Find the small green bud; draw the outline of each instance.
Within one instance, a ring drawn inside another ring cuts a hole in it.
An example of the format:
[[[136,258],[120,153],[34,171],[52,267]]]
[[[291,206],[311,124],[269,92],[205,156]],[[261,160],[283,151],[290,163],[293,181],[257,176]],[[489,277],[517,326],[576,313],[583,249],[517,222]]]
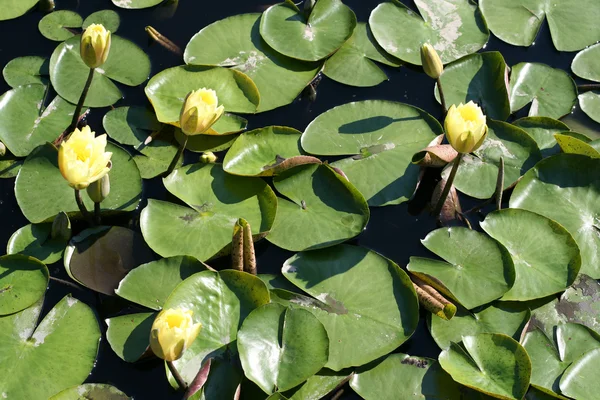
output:
[[[0,143],[0,157],[2,157],[6,155],[6,147],[1,141]]]
[[[109,174],[105,174],[101,179],[94,182],[89,185],[86,189],[89,197],[96,203],[101,203],[109,195],[110,191],[110,185]]]
[[[425,43],[421,49],[421,60],[423,68],[425,73],[433,79],[439,79],[444,69],[443,64],[436,50],[429,44]]]
[[[53,221],[51,231],[51,238],[66,242],[70,240],[72,233],[70,221],[66,213],[64,212],[60,212]]]
[[[200,157],[200,162],[208,164],[209,163],[214,163],[217,161],[217,157],[214,153],[210,152],[204,152]]]

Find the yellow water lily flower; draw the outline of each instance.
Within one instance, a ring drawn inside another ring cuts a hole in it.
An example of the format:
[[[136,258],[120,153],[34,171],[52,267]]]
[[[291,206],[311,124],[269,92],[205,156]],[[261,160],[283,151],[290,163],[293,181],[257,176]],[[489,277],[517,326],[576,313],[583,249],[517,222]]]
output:
[[[184,102],[180,115],[180,125],[183,132],[187,135],[195,135],[204,133],[220,118],[224,110],[224,106],[218,106],[218,99],[215,90],[203,88],[196,91],[193,91],[188,94]]]
[[[434,79],[438,79],[441,75],[444,69],[443,64],[437,52],[429,43],[425,43],[421,49],[421,60],[424,71],[428,76]]]
[[[80,51],[81,57],[85,64],[90,68],[98,68],[106,62],[109,54],[111,43],[111,32],[105,29],[105,27],[101,24],[90,24],[81,36],[80,47]]]
[[[153,323],[150,335],[150,342],[151,348],[156,356],[167,361],[173,361],[179,359],[185,350],[190,346],[197,336],[201,329],[201,323],[194,324],[192,318],[193,313],[191,310],[175,309],[167,309],[160,312],[155,319]]]
[[[470,153],[478,149],[486,138],[487,132],[486,117],[479,106],[471,101],[463,106],[462,102],[459,106],[452,105],[448,111],[445,121],[445,127],[447,140],[458,153]]]
[[[69,138],[62,143],[59,149],[58,160],[60,172],[72,188],[79,190],[87,188],[91,183],[100,179],[110,171],[110,160],[113,153],[105,151],[107,140],[106,134],[95,137],[95,133],[87,125],[80,130],[76,128]]]

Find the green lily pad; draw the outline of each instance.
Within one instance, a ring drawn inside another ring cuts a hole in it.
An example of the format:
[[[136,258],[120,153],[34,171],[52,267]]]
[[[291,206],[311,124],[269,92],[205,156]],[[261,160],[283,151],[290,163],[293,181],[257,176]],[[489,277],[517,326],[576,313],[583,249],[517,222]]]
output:
[[[294,251],[309,250],[332,246],[354,237],[361,233],[369,219],[370,211],[365,200],[355,187],[342,176],[327,165],[321,164],[314,164],[296,167],[281,174],[274,178],[273,182],[277,191],[288,199],[278,198],[278,209],[271,231],[267,237],[268,241],[284,249]]]
[[[90,400],[128,400],[131,398],[115,387],[105,384],[85,384],[67,389],[51,397],[49,400],[79,400],[83,398]]]
[[[74,190],[70,187],[62,176],[58,168],[58,152],[54,146],[48,144],[35,150],[25,161],[15,182],[15,194],[19,205],[25,217],[32,223],[38,223],[48,221],[61,211],[65,212],[72,218],[82,218],[74,197]],[[108,143],[105,151],[112,152],[110,178],[111,189],[110,194],[101,204],[102,213],[111,214],[136,210],[141,197],[141,178],[137,166],[125,150],[112,143]],[[88,210],[93,210],[94,204],[85,193],[81,196]]]
[[[484,333],[476,335],[463,337],[462,346],[454,343],[440,354],[439,362],[443,369],[450,374],[455,381],[476,390],[500,399],[510,399],[519,400],[524,397],[528,389],[531,373],[531,362],[525,349],[516,341],[510,337],[502,334],[495,334]]]
[[[528,46],[533,45],[543,22],[547,18],[554,45],[558,51],[575,51],[580,50],[600,40],[600,26],[596,23],[600,15],[600,4],[594,0],[565,0],[558,2],[550,0],[505,0],[501,1],[491,0],[481,0],[479,6],[487,22],[489,29],[499,38],[508,43],[519,46]],[[577,12],[573,10],[585,10],[585,12]]]
[[[402,203],[411,197],[417,185],[419,174],[419,167],[411,163],[413,154],[427,146],[437,136],[443,133],[442,128],[434,118],[423,110],[403,103],[375,100],[354,102],[333,108],[322,114],[310,123],[302,136],[301,143],[304,150],[311,154],[334,156],[351,155],[351,157],[332,163],[334,167],[340,168],[367,200],[370,206],[382,206]]]
[[[23,159],[20,159],[11,154],[8,150],[5,155],[0,157],[0,179],[7,178],[11,178],[16,177],[23,163]]]
[[[35,258],[23,255],[5,255],[0,258],[0,322],[3,317],[1,315],[16,313],[31,306],[44,296],[49,279],[49,273],[47,267],[41,262]]]
[[[76,35],[69,28],[75,28],[77,29],[82,27],[83,18],[77,12],[66,10],[60,10],[49,13],[39,21],[38,28],[41,34],[48,39],[55,41],[64,41]]]
[[[121,8],[130,9],[140,9],[152,7],[159,4],[165,0],[111,0],[114,5]]]
[[[527,132],[536,142],[541,151],[543,158],[560,152],[560,149],[555,140],[554,134],[569,131],[569,127],[561,121],[546,117],[524,117],[513,122],[514,125]]]
[[[83,29],[87,29],[90,25],[95,24],[101,24],[108,30],[112,33],[115,33],[118,29],[120,25],[120,18],[118,13],[112,10],[101,10],[95,12],[91,14],[83,21],[82,26]]]
[[[239,135],[233,134],[229,135],[200,135],[190,136],[185,149],[197,153],[210,152],[217,152],[225,150],[231,147]],[[180,129],[175,129],[175,138],[179,143],[183,142],[185,135]]]
[[[282,269],[284,276],[299,288],[314,297],[299,295],[289,292],[291,296],[289,300],[293,307],[302,307],[313,313],[326,328],[329,338],[329,360],[326,367],[338,371],[347,367],[363,365],[394,350],[411,336],[418,323],[418,301],[412,284],[406,273],[390,260],[365,248],[347,245],[339,245],[335,247],[315,251],[301,252],[286,261]],[[362,282],[359,286],[353,285],[352,282]]]
[[[103,226],[84,230],[78,235],[72,238],[65,252],[64,259],[64,266],[70,277],[77,282],[95,291],[108,295],[114,295],[119,283],[127,274],[131,270],[139,265],[149,262],[154,259],[153,254],[138,233],[129,229],[117,226],[110,227]]]
[[[160,140],[154,140],[147,145],[143,146],[139,149],[139,153],[134,154],[133,158],[140,171],[141,177],[144,179],[150,179],[158,176],[166,172],[173,159],[177,154],[178,150],[178,146],[173,143]],[[176,167],[182,166],[183,158],[183,154],[179,159]]]
[[[590,140],[582,140],[576,137],[571,136],[566,134],[554,134],[555,138],[563,153],[567,153],[584,155],[593,158],[600,158],[600,152],[589,144]]]
[[[468,309],[483,305],[501,297],[512,287],[515,279],[515,273],[514,266],[509,253],[503,246],[487,236],[479,232],[460,227],[438,229],[428,234],[422,242],[425,247],[447,262],[418,257],[411,257],[407,269],[422,280],[433,286],[442,293],[456,300]]]
[[[600,391],[600,349],[596,349],[587,353],[569,367],[562,376],[560,382],[560,388],[562,393],[570,397],[583,400],[593,400],[597,395],[599,389]]]
[[[285,399],[294,400],[308,400],[321,399],[331,392],[346,379],[351,372],[352,371],[347,369],[337,372],[324,368],[316,374],[308,378],[308,380],[301,385],[297,387],[285,392]]]
[[[497,301],[474,311],[472,313],[464,309],[459,307],[455,316],[451,320],[446,320],[431,316],[429,323],[430,331],[433,338],[439,347],[443,349],[449,348],[452,342],[457,343],[461,341],[463,336],[469,336],[481,333],[501,333],[510,336],[515,340],[519,340],[521,332],[529,320],[531,313],[527,308],[519,305],[506,302],[499,302]]]
[[[12,89],[0,96],[0,139],[13,154],[20,157],[24,157],[30,154],[35,148],[48,142],[53,142],[69,125],[76,107],[58,96],[45,108],[43,108],[47,89],[45,85],[31,84]]]
[[[218,399],[235,399],[240,393],[240,388],[244,375],[237,358],[232,359],[225,355],[211,359],[209,372],[205,382],[202,386],[195,394],[188,398],[190,400]],[[177,386],[176,382],[170,380],[171,386]]]
[[[121,107],[110,110],[103,116],[103,126],[107,134],[113,139],[122,144],[136,146],[145,141],[150,134],[161,130],[162,125],[157,119],[153,111],[145,107],[133,106],[129,107]]]
[[[107,328],[106,337],[113,351],[122,359],[127,362],[136,362],[145,354],[149,347],[149,339],[152,326],[157,313],[135,313],[106,319]]]
[[[485,115],[490,119],[501,120],[506,120],[511,113],[511,108],[508,90],[507,66],[503,57],[500,52],[484,52],[467,56],[445,67],[444,71],[440,78],[447,106],[473,101],[481,106]],[[434,95],[439,99],[437,88]]]
[[[277,200],[271,188],[260,178],[238,177],[225,173],[220,165],[212,164],[191,164],[178,169],[163,180],[167,190],[189,205],[188,207],[162,201],[149,199],[147,207],[141,213],[141,229],[145,239],[151,248],[163,257],[182,255],[189,255],[201,260],[206,260],[228,251],[232,238],[233,227],[238,218],[244,218],[250,223],[255,240],[263,236],[272,228],[277,206]]]
[[[41,312],[43,300],[18,313],[0,317],[0,351],[3,355],[3,361],[0,365],[0,385],[4,397],[10,399],[46,399],[67,388],[84,383],[94,366],[100,339],[100,330],[94,313],[88,306],[68,294],[51,309],[36,328],[36,324]],[[35,384],[22,384],[25,382],[35,382]]]
[[[297,7],[289,2],[276,4],[268,8],[262,15],[260,25],[260,33],[265,42],[276,51],[289,57],[309,61],[318,61],[337,51],[351,36],[356,24],[356,17],[353,11],[339,0],[318,0],[314,5],[308,16]]]
[[[96,69],[85,103],[89,107],[105,107],[113,104],[122,98],[122,93],[113,81],[129,86],[137,86],[146,80],[150,72],[150,60],[143,50],[132,42],[116,35],[112,35],[111,47],[107,61],[100,67]],[[74,104],[78,102],[90,70],[82,60],[80,54],[80,35],[71,38],[60,44],[54,51],[50,60],[50,77],[53,87],[60,96]]]
[[[230,67],[245,74],[253,80],[260,93],[260,102],[257,111],[262,112],[289,104],[295,99],[316,75],[319,68],[319,64],[303,62],[286,57],[270,48],[261,38],[259,30],[259,21],[261,14],[253,13],[232,16],[216,22],[204,28],[193,37],[187,45],[184,54],[184,59],[187,64],[196,65]]]
[[[549,394],[548,392],[538,389],[535,386],[531,385],[524,399],[527,400],[556,400],[554,399],[569,400],[565,397],[557,394]]]
[[[559,118],[570,113],[577,100],[577,86],[568,73],[561,69],[552,68],[544,64],[534,63],[520,63],[512,67],[510,83],[510,104],[512,112],[516,112],[531,102],[531,107],[529,111],[529,116],[545,116],[553,118]]]
[[[445,371],[441,368],[436,360],[428,358],[416,357],[401,353],[389,355],[381,362],[373,366],[369,365],[359,368],[350,380],[350,387],[364,399],[369,400],[392,399],[392,398],[417,400],[436,399],[456,399],[461,398],[459,387]]]
[[[464,56],[474,53],[483,48],[490,36],[484,20],[476,5],[468,0],[455,0],[450,2],[443,0],[415,0],[415,4],[421,15],[417,14],[400,2],[385,2],[377,6],[370,15],[369,24],[377,41],[385,51],[402,60],[417,65],[421,65],[420,50],[423,43],[430,43],[438,53],[444,64],[457,60]]]
[[[13,19],[19,17],[24,14],[37,4],[38,0],[2,0],[2,7],[0,7],[0,21],[5,20]]]
[[[581,258],[578,246],[569,232],[558,223],[541,215],[529,211],[517,209],[505,209],[488,214],[486,218],[480,225],[486,233],[503,245],[509,252],[514,264],[516,277],[513,287],[503,296],[501,300],[525,301],[548,296],[564,291],[574,282],[581,266]]]
[[[582,94],[578,96],[579,102],[581,108],[590,118],[599,123],[600,123],[600,92],[595,91],[591,91]]]
[[[302,383],[320,370],[327,363],[329,343],[327,333],[322,323],[310,312],[300,308],[287,308],[279,304],[266,304],[252,312],[244,321],[239,331],[237,344],[241,361],[246,377],[257,384],[266,394],[271,394],[278,390],[288,390]]]
[[[295,166],[307,163],[316,163],[320,161],[313,157],[303,156],[300,144],[301,132],[289,127],[277,126],[261,128],[241,134],[227,153],[223,162],[223,169],[230,174],[245,176],[270,176]]]
[[[51,264],[61,260],[69,239],[60,237],[54,238],[51,237],[52,223],[44,223],[40,224],[29,224],[17,230],[10,238],[7,245],[7,254],[23,254],[37,259],[46,264]]]
[[[3,76],[8,85],[14,88],[25,85],[38,84],[47,85],[49,77],[49,59],[38,56],[26,56],[14,58],[8,62],[3,69]]]
[[[523,130],[505,122],[488,120],[488,134],[481,147],[472,154],[465,154],[461,161],[454,184],[457,190],[470,196],[481,199],[488,199],[495,193],[500,162],[501,157],[504,161],[504,190],[514,185],[517,180],[538,162],[543,157],[535,141]],[[449,164],[443,172],[443,177],[447,180],[452,164]]]
[[[118,288],[114,291],[121,297],[154,310],[160,311],[165,301],[176,286],[191,275],[209,269],[207,265],[191,257],[185,256],[180,256],[176,257],[166,258],[141,265],[129,272],[127,276],[121,281]]]
[[[597,233],[600,229],[600,181],[596,172],[600,166],[600,159],[593,159],[585,156],[574,154],[558,154],[541,161],[524,176],[515,188],[510,200],[510,207],[526,209],[545,216],[559,223],[569,231],[577,243],[581,252],[582,262],[580,272],[595,278],[600,278],[600,237]]]
[[[579,52],[574,58],[571,66],[573,73],[582,78],[600,83],[600,64],[599,60],[600,54],[600,44],[596,44]]]
[[[242,323],[252,310],[270,302],[268,289],[260,279],[247,273],[231,270],[227,270],[219,272],[206,271],[195,274],[183,281],[172,293],[163,308],[184,308],[192,311],[194,323],[202,323],[201,333],[180,359],[173,363],[186,382],[191,382],[197,374],[204,359],[208,357],[213,357],[227,349],[235,353],[237,333]]]
[[[323,68],[323,73],[330,78],[338,82],[348,85],[362,87],[375,86],[388,79],[386,74],[375,62],[381,63],[392,67],[396,67],[400,66],[400,61],[391,56],[384,51],[375,40],[371,31],[365,22],[359,22],[356,26],[352,36],[345,42],[343,46],[330,57],[326,61]]]

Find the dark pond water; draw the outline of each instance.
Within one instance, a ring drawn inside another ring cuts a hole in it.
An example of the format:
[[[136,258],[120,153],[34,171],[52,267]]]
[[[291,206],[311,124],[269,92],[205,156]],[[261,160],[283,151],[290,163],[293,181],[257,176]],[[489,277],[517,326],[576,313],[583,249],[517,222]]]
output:
[[[152,75],[166,68],[183,64],[181,57],[150,41],[144,29],[146,25],[151,25],[182,48],[193,35],[206,25],[230,15],[262,11],[273,3],[268,1],[248,0],[209,1],[205,0],[181,0],[173,17],[169,18],[164,6],[143,10],[124,10],[114,7],[109,0],[56,0],[57,8],[75,10],[84,17],[97,10],[113,9],[121,15],[121,24],[118,34],[137,43],[148,53],[152,61]],[[371,99],[385,99],[405,102],[421,108],[437,117],[441,117],[441,108],[435,101],[433,95],[434,82],[419,70],[406,67],[395,69],[384,67],[390,80],[374,88],[356,88],[342,85],[323,77],[318,87],[318,94],[314,103],[302,98],[286,107],[255,116],[248,116],[249,129],[270,125],[287,125],[303,131],[310,121],[323,112],[335,106],[352,101]],[[404,266],[411,256],[428,254],[419,241],[436,227],[433,219],[426,214],[415,215],[422,207],[422,200],[408,204],[372,209],[368,227],[360,236],[351,242],[374,250]],[[163,364],[158,360],[127,364],[113,353],[103,335],[97,363],[87,382],[112,384],[136,399],[180,399],[181,395],[174,392],[166,382]],[[37,55],[49,57],[58,43],[47,40],[38,32],[37,25],[43,14],[37,10],[15,20],[0,22],[0,30],[3,39],[0,43],[0,68],[14,57],[28,55]],[[526,61],[543,63],[570,71],[570,65],[575,53],[559,53],[552,45],[547,24],[545,24],[534,46],[525,49],[507,45],[492,36],[485,50],[498,50],[503,54],[509,66]],[[117,299],[98,295],[86,289],[80,290],[52,281],[47,294],[44,313],[51,309],[68,292],[95,308],[104,335],[106,329],[104,319],[121,313],[129,304]],[[20,227],[28,223],[19,210],[14,194],[14,179],[0,179],[0,248],[5,248],[10,235]],[[439,350],[428,333],[423,317],[421,324],[411,339],[397,350],[413,355],[437,357]],[[278,273],[283,261],[293,254],[262,241],[257,246],[259,272]],[[356,13],[359,21],[367,21],[371,11],[380,2],[375,0],[344,0]],[[143,85],[135,88],[122,87],[126,97],[115,106],[147,104]],[[159,179],[144,182],[144,197],[175,200],[167,194]],[[94,109],[87,121],[97,133],[102,130],[101,119],[108,109]],[[61,263],[49,266],[52,276],[69,280]],[[212,266],[221,267],[227,266],[227,260],[217,260]],[[0,83],[0,94],[9,88],[2,79]],[[343,398],[358,398],[348,389]],[[187,162],[197,161],[197,155],[188,154]],[[402,0],[410,7],[415,8],[412,0]],[[468,199],[464,199],[463,206],[474,204]],[[519,116],[525,116],[528,110],[522,110]],[[128,221],[116,221],[124,225]]]

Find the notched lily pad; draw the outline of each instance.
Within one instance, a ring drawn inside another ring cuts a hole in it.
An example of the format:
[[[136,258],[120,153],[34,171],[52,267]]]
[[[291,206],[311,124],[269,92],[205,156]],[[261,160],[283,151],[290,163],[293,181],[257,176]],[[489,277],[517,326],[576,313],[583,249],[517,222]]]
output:
[[[41,34],[48,39],[55,41],[63,41],[75,36],[76,32],[71,29],[76,28],[81,28],[83,20],[79,14],[73,11],[65,10],[57,10],[46,15],[39,21],[38,28]]]
[[[101,10],[95,12],[91,14],[83,21],[82,25],[82,29],[87,29],[88,26],[92,24],[101,24],[108,30],[112,33],[115,33],[118,29],[120,25],[120,18],[118,13],[112,10]]]
[[[24,85],[35,84],[40,84],[47,85],[49,78],[49,59],[38,56],[26,56],[14,58],[7,63],[3,69],[3,76],[8,85],[14,88]]]

